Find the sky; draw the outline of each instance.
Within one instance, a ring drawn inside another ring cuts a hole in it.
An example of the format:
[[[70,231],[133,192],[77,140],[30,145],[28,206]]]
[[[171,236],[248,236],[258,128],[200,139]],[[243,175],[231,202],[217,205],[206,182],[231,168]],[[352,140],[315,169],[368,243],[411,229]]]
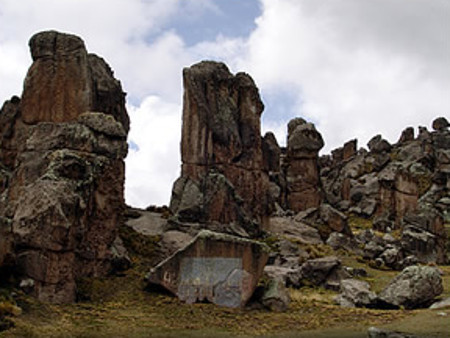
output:
[[[21,94],[24,79],[31,62],[27,41],[35,32],[52,29],[78,35],[85,41],[88,51],[104,57],[112,68],[127,94],[127,107],[132,122],[128,141],[130,147],[126,163],[125,197],[128,204],[140,207],[169,204],[173,181],[180,175],[180,151],[182,104],[182,69],[203,60],[224,61],[233,73],[243,71],[251,75],[259,88],[265,108],[262,118],[262,133],[273,131],[281,145],[285,145],[287,123],[291,118],[302,117],[315,124],[325,140],[324,154],[356,137],[360,147],[365,147],[370,138],[378,133],[394,144],[406,126],[431,126],[433,119],[439,116],[450,118],[450,0],[176,0],[0,0],[0,102]]]

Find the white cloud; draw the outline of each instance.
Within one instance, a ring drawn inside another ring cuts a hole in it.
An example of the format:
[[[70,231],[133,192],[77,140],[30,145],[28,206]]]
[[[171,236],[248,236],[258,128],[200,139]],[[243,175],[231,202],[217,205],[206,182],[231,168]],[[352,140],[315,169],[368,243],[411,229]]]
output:
[[[138,145],[138,150],[130,149],[126,162],[126,199],[127,203],[134,206],[145,207],[151,204],[164,205],[169,203],[172,184],[180,173],[180,156],[179,152],[181,135],[181,108],[180,104],[166,102],[155,96],[150,96],[145,99],[139,107],[128,106],[128,110],[131,120],[131,127],[128,140]]]
[[[290,88],[297,92],[298,102],[302,102],[301,115],[313,121],[325,138],[327,151],[354,137],[359,137],[361,146],[375,134],[382,133],[392,141],[396,141],[402,129],[408,125],[424,124],[429,126],[435,116],[448,114],[450,103],[448,96],[450,92],[450,50],[442,32],[447,28],[450,11],[449,3],[444,1],[431,2],[424,0],[413,0],[406,7],[404,1],[390,0],[371,1],[343,0],[304,1],[294,0],[275,1],[263,0],[263,14],[257,21],[257,28],[249,39],[249,52],[245,64],[263,91],[279,87]]]
[[[104,57],[112,67],[128,93],[129,108],[132,124],[129,139],[138,145],[139,150],[131,150],[127,159],[126,196],[128,203],[141,206],[168,203],[172,184],[179,173],[180,161],[179,149],[181,121],[182,68],[202,59],[213,59],[225,61],[233,72],[245,71],[255,79],[267,106],[263,116],[263,131],[273,130],[280,144],[285,144],[286,124],[290,118],[301,116],[314,122],[325,139],[326,152],[357,136],[362,146],[375,134],[381,133],[394,143],[405,126],[429,125],[436,116],[450,114],[450,45],[447,40],[450,29],[450,2],[446,0],[386,0],[369,1],[353,0],[261,0],[262,12],[251,35],[231,38],[220,34],[214,41],[203,41],[187,46],[172,24],[187,15],[200,25],[195,28],[201,32],[202,15],[223,15],[217,0],[63,0],[0,0],[0,98],[5,99],[21,92],[22,82],[30,62],[27,41],[37,30],[52,29],[75,33],[85,40],[88,50]]]

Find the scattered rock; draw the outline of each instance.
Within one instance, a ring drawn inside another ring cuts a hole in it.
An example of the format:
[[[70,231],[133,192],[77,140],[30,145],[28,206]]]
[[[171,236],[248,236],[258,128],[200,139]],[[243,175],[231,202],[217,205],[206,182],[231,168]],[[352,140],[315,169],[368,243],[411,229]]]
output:
[[[269,280],[266,286],[262,298],[262,303],[264,306],[272,311],[279,312],[283,312],[287,310],[289,306],[290,302],[290,296],[288,290],[286,289],[285,284],[282,279],[277,278]]]
[[[396,307],[402,306],[408,309],[430,306],[429,305],[433,302],[434,298],[443,292],[442,279],[438,270],[435,268],[427,266],[411,266],[406,268],[389,283],[379,295],[379,299],[388,305]]]
[[[207,230],[203,230],[185,247],[163,261],[150,271],[145,279],[151,284],[158,284],[175,294],[182,300],[188,303],[202,302],[206,300],[221,306],[232,307],[243,307],[252,295],[263,272],[268,256],[269,248],[261,243],[228,235],[216,233]]]
[[[376,294],[370,290],[370,286],[367,282],[355,279],[343,279],[340,283],[340,290],[341,292],[340,297],[337,298],[338,303],[345,307],[368,307],[368,308],[376,306],[377,298]]]

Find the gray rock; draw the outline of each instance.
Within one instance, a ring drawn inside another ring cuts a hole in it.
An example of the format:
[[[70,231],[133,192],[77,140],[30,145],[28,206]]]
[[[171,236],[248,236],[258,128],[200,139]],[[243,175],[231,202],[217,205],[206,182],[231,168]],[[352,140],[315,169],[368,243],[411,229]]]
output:
[[[411,309],[430,305],[436,296],[440,295],[443,291],[442,280],[439,271],[435,268],[427,266],[411,266],[406,268],[389,283],[379,295],[379,299],[386,304],[397,307],[402,306],[408,309]]]
[[[285,286],[285,283],[280,278],[270,279],[265,288],[262,298],[262,303],[264,306],[272,311],[279,312],[283,312],[287,310],[291,300],[290,295],[288,291]]]
[[[113,273],[124,271],[130,268],[131,264],[131,260],[121,238],[118,235],[111,246],[112,262]]]
[[[269,221],[269,231],[275,234],[280,235],[286,236],[288,238],[293,239],[305,244],[319,244],[323,243],[319,234],[318,230],[306,224],[291,218],[283,217],[271,217]]]
[[[301,267],[299,272],[304,283],[309,283],[317,286],[325,284],[327,280],[337,268],[341,266],[340,260],[336,257],[332,256],[320,258],[306,261]]]
[[[370,327],[367,332],[369,338],[415,338],[416,336],[411,334],[383,329],[378,328],[374,327]]]
[[[140,210],[138,215],[140,216],[131,218],[126,221],[126,225],[130,227],[139,234],[147,236],[152,236],[163,235],[165,228],[167,225],[167,220],[163,218],[161,214],[153,212],[148,211]]]
[[[266,265],[264,269],[264,273],[268,278],[273,279],[281,279],[285,284],[286,285],[290,285],[292,284],[291,280],[291,276],[297,273],[298,269],[293,269],[291,268],[272,265]]]
[[[326,242],[326,244],[330,246],[335,250],[339,249],[341,248],[351,252],[359,252],[360,250],[357,241],[353,238],[338,232],[332,232]]]
[[[450,308],[450,297],[447,298],[442,300],[434,303],[430,306],[430,309],[437,309],[446,308]]]
[[[366,259],[375,259],[384,251],[385,247],[379,244],[374,241],[367,243],[364,247],[363,257]]]
[[[367,282],[355,279],[345,279],[340,282],[340,287],[342,298],[348,301],[352,304],[357,307],[374,307],[377,301],[377,297],[375,293],[370,290],[370,286]]]

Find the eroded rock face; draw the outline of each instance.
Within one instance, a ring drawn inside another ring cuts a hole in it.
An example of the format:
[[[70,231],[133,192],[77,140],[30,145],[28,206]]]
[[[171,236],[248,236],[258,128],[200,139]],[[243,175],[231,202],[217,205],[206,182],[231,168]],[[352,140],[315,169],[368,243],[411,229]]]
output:
[[[146,278],[151,284],[159,284],[188,303],[193,303],[207,300],[217,305],[229,307],[241,307],[245,305],[252,295],[263,272],[264,267],[267,261],[269,249],[265,244],[228,235],[203,230],[185,247],[153,268]]]
[[[327,202],[341,211],[350,212],[366,219],[373,219],[374,228],[384,232],[400,229],[403,233],[401,245],[405,255],[414,255],[421,263],[436,262],[443,265],[447,260],[447,235],[443,229],[443,224],[449,221],[447,200],[450,193],[450,154],[448,150],[450,145],[450,132],[445,118],[439,118],[432,122],[434,131],[429,132],[425,127],[419,127],[419,135],[414,139],[414,130],[411,126],[404,130],[398,142],[391,146],[380,134],[371,139],[368,145],[370,150],[359,150],[354,156],[344,160],[342,147],[333,152],[332,158],[323,156],[319,161],[321,185]]]
[[[33,63],[28,72],[24,85],[24,89],[22,97],[22,118],[25,123],[32,124],[40,122],[64,122],[76,120],[81,113],[88,111],[100,111],[114,116],[117,121],[121,122],[127,132],[129,128],[129,120],[125,107],[125,95],[121,88],[120,82],[113,77],[112,71],[105,61],[96,55],[87,53],[83,40],[76,36],[52,31],[46,31],[34,35],[29,42]]]
[[[319,206],[322,200],[319,186],[320,182],[318,164],[318,152],[324,145],[321,134],[316,130],[314,125],[300,118],[290,120],[288,127],[287,153],[286,162],[287,198],[288,208],[296,212]]]
[[[246,225],[246,229],[250,234],[259,231],[259,225],[266,223],[269,212],[268,187],[268,175],[263,170],[263,161],[260,128],[260,118],[263,108],[257,88],[249,75],[242,73],[232,75],[224,64],[213,62],[202,62],[183,70],[184,88],[183,123],[181,147],[182,171],[180,179],[175,182],[171,202],[171,210],[178,215],[180,221],[186,221],[230,223],[235,222]]]
[[[117,235],[117,230],[124,208],[124,158],[127,153],[127,142],[128,119],[124,103],[124,95],[119,82],[113,76],[109,67],[103,60],[95,63],[98,57],[87,54],[83,41],[78,37],[52,31],[35,34],[30,41],[30,47],[34,62],[29,71],[25,81],[22,101],[15,97],[5,104],[1,111],[2,127],[0,136],[1,146],[0,156],[2,175],[7,183],[2,185],[0,215],[2,222],[2,232],[6,231],[15,248],[15,263],[20,276],[25,280],[31,280],[29,291],[42,300],[61,303],[75,301],[76,280],[82,277],[105,275],[111,268],[112,253],[110,249]]]

